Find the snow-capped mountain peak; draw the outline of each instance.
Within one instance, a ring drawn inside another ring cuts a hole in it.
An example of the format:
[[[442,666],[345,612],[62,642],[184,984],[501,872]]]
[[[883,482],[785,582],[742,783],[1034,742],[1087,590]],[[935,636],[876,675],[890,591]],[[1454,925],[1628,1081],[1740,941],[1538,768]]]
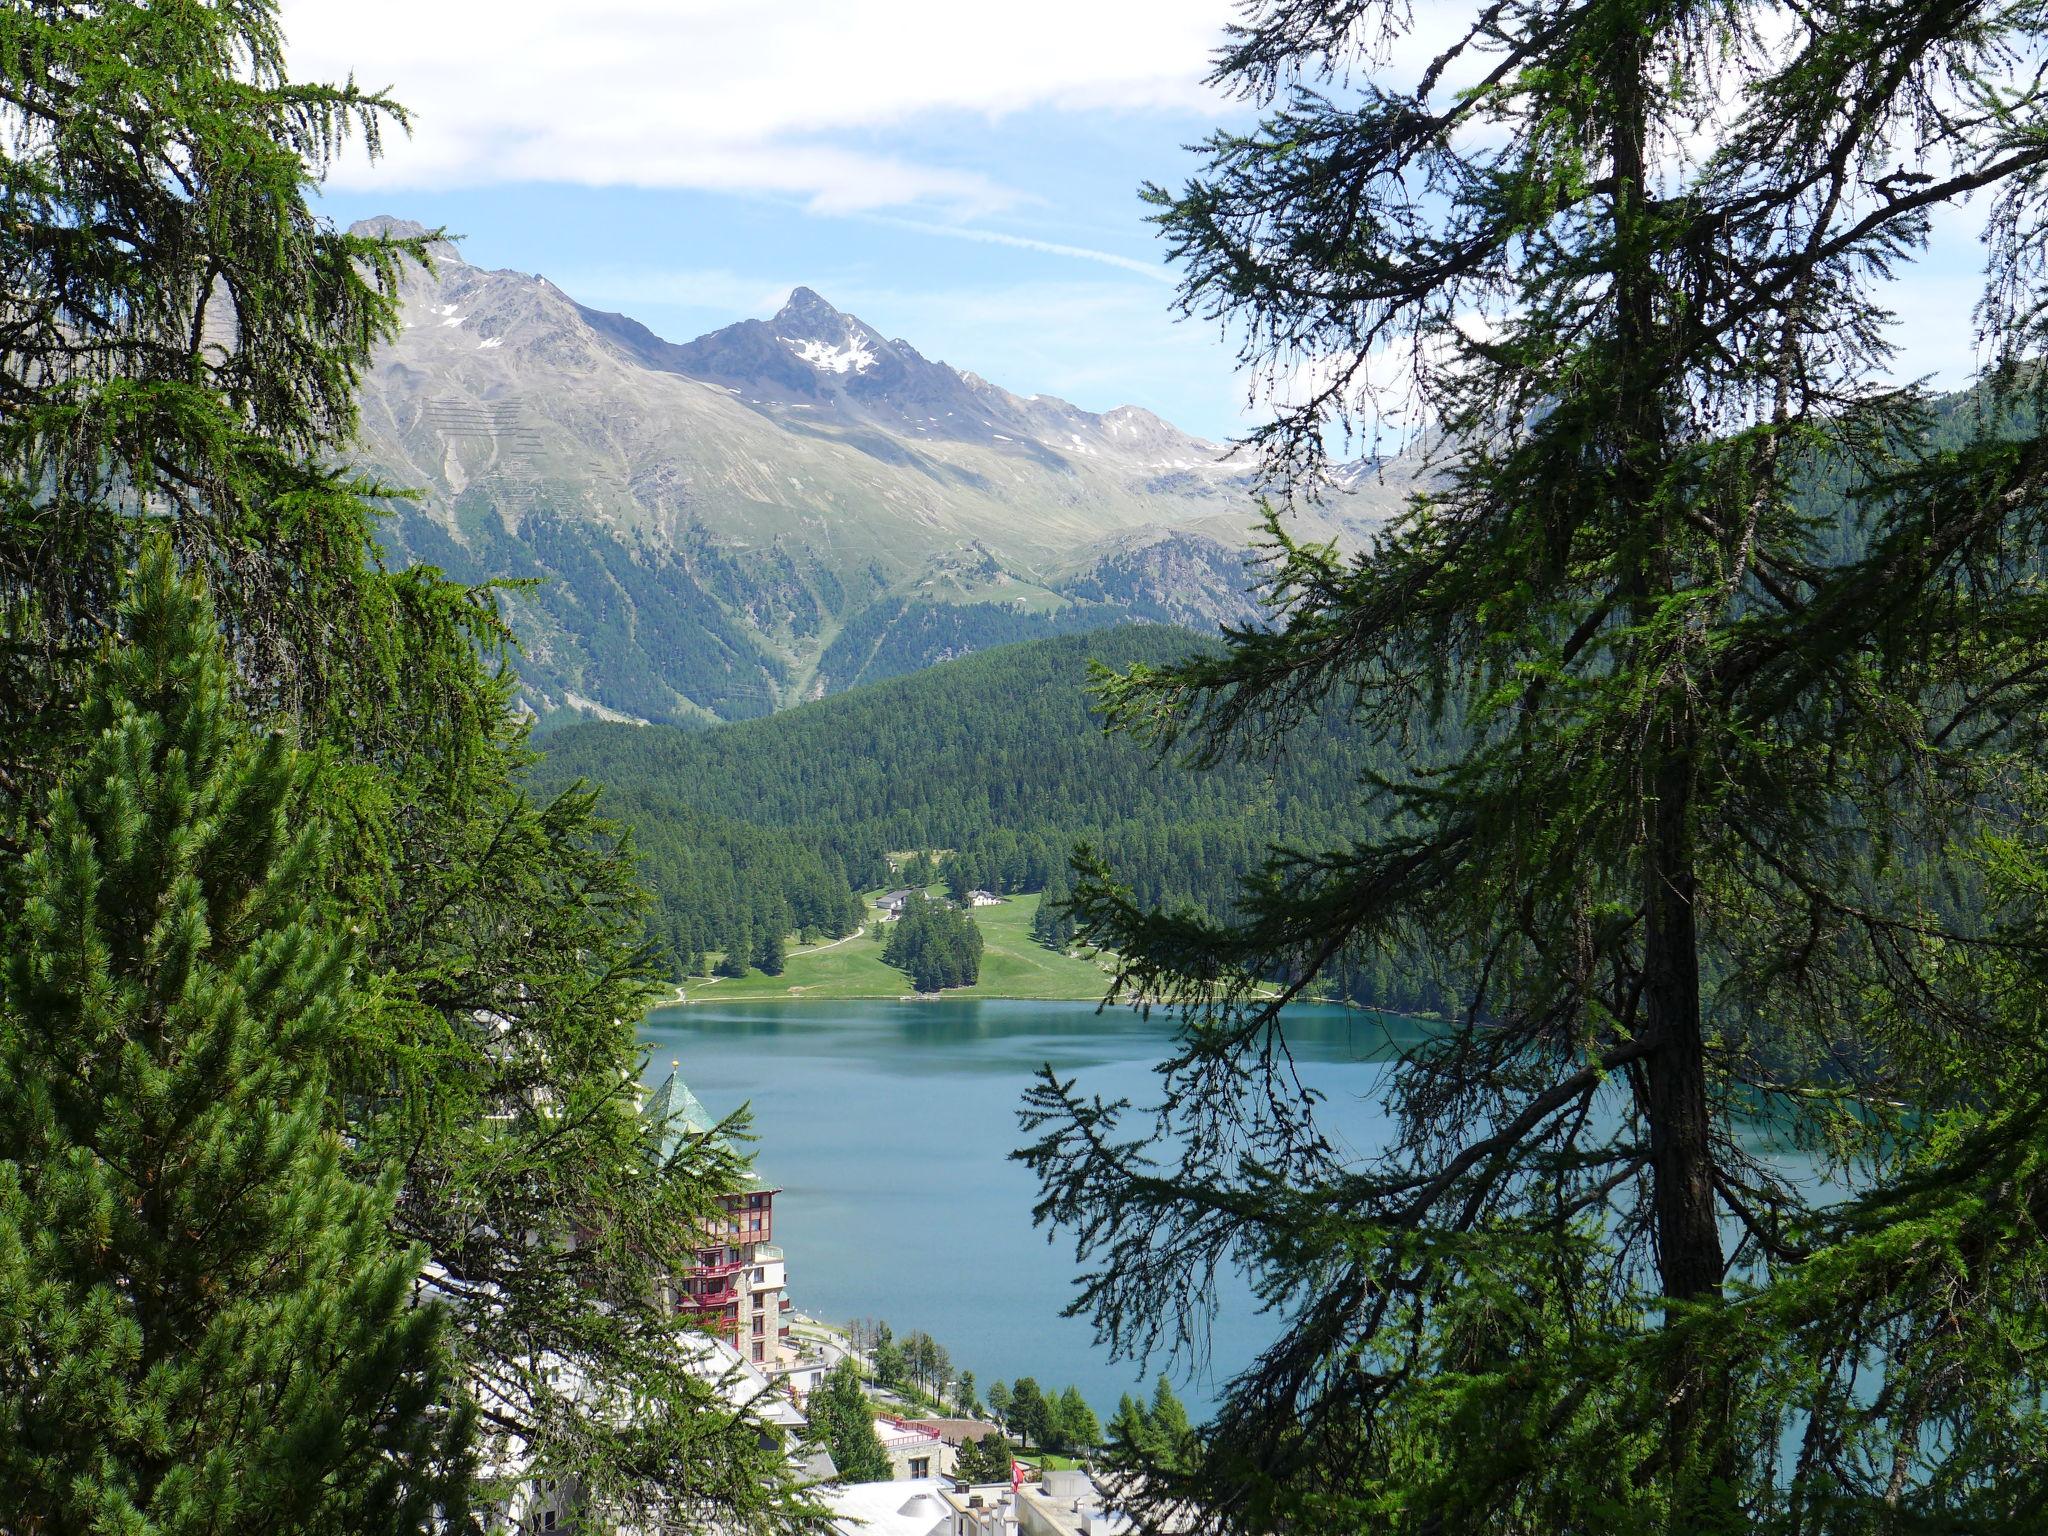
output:
[[[849,372],[864,373],[876,365],[877,358],[863,336],[855,331],[849,334],[842,346],[832,346],[819,339],[782,336],[777,338],[791,347],[799,357],[820,371],[841,374]]]

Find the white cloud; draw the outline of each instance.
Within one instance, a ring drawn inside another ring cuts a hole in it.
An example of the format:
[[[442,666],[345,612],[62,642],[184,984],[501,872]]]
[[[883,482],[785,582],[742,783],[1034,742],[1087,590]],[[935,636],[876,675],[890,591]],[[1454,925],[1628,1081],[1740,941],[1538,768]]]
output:
[[[1218,102],[1200,80],[1234,6],[1227,0],[1045,0],[1030,9],[965,5],[949,0],[618,0],[588,5],[522,0],[284,0],[283,13],[294,75],[386,86],[417,115],[413,139],[391,141],[385,161],[373,167],[353,152],[334,169],[333,184],[348,189],[446,188],[520,180],[759,191],[799,196],[826,212],[935,205],[962,216],[1014,206],[1020,194],[981,173],[852,146],[848,139],[897,128],[924,114],[969,112],[997,117],[1031,108],[1187,109],[1212,114]]]
[[[1170,284],[1176,281],[1175,275],[1162,265],[1096,249],[1012,234],[969,225],[950,225],[877,215],[872,215],[870,221],[913,232],[999,245],[1095,262],[1135,273],[1158,282]]]

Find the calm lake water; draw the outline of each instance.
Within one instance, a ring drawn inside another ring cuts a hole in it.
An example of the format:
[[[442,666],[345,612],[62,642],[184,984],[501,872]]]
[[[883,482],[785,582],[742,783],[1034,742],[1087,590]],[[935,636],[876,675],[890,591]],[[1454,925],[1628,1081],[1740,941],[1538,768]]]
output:
[[[879,1316],[900,1333],[922,1328],[981,1385],[1031,1374],[1045,1387],[1075,1383],[1105,1420],[1121,1394],[1151,1380],[1130,1362],[1110,1362],[1085,1320],[1062,1318],[1076,1270],[1071,1239],[1032,1227],[1033,1178],[1008,1156],[1024,1139],[1015,1114],[1038,1067],[1047,1062],[1089,1091],[1145,1104],[1157,1097],[1153,1069],[1172,1040],[1170,1020],[1096,1011],[1092,1004],[996,1001],[699,1004],[656,1011],[643,1026],[650,1083],[666,1075],[672,1058],[713,1116],[751,1103],[761,1176],[784,1190],[776,1202],[777,1241],[788,1255],[789,1294],[802,1312],[830,1321]],[[1289,1035],[1307,1081],[1325,1095],[1325,1131],[1364,1155],[1378,1146],[1387,1124],[1378,1101],[1390,1021],[1343,1007],[1291,1010]],[[1217,1319],[1207,1368],[1174,1372],[1192,1410],[1206,1409],[1216,1386],[1249,1360],[1273,1328],[1234,1287],[1235,1300]]]

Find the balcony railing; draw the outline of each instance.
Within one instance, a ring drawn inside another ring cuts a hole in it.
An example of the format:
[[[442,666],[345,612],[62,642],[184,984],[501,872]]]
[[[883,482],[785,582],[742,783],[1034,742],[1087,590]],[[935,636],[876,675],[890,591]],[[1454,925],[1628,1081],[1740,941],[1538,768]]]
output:
[[[725,1278],[734,1275],[748,1267],[744,1261],[736,1259],[711,1265],[696,1265],[687,1272],[692,1277],[705,1280]]]
[[[739,1291],[731,1286],[714,1290],[694,1293],[686,1292],[679,1297],[679,1305],[694,1310],[702,1310],[733,1305],[739,1298]]]

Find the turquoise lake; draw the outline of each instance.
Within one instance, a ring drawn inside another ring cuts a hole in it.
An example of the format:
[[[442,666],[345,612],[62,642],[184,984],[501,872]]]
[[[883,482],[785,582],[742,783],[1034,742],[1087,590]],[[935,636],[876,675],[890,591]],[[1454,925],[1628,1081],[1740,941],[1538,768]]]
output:
[[[1122,1393],[1149,1382],[1151,1374],[1108,1358],[1085,1320],[1061,1317],[1076,1269],[1071,1238],[1033,1227],[1034,1179],[1008,1155],[1025,1140],[1016,1113],[1037,1069],[1048,1062],[1092,1092],[1145,1104],[1157,1097],[1153,1068],[1170,1047],[1172,1023],[1085,1004],[994,1000],[949,1002],[700,1003],[656,1011],[642,1026],[650,1083],[666,1075],[672,1059],[713,1116],[752,1105],[758,1171],[784,1192],[776,1199],[776,1239],[788,1256],[789,1294],[801,1312],[829,1321],[882,1317],[899,1333],[922,1328],[981,1385],[1031,1374],[1044,1386],[1076,1385],[1105,1419]],[[1378,1146],[1388,1124],[1379,1102],[1393,1021],[1341,1007],[1290,1009],[1289,1035],[1306,1081],[1328,1097],[1320,1116],[1333,1140],[1365,1156]],[[1278,1324],[1254,1312],[1239,1285],[1228,1285],[1206,1362],[1181,1361],[1172,1373],[1192,1409],[1206,1409],[1217,1385],[1249,1360]]]

